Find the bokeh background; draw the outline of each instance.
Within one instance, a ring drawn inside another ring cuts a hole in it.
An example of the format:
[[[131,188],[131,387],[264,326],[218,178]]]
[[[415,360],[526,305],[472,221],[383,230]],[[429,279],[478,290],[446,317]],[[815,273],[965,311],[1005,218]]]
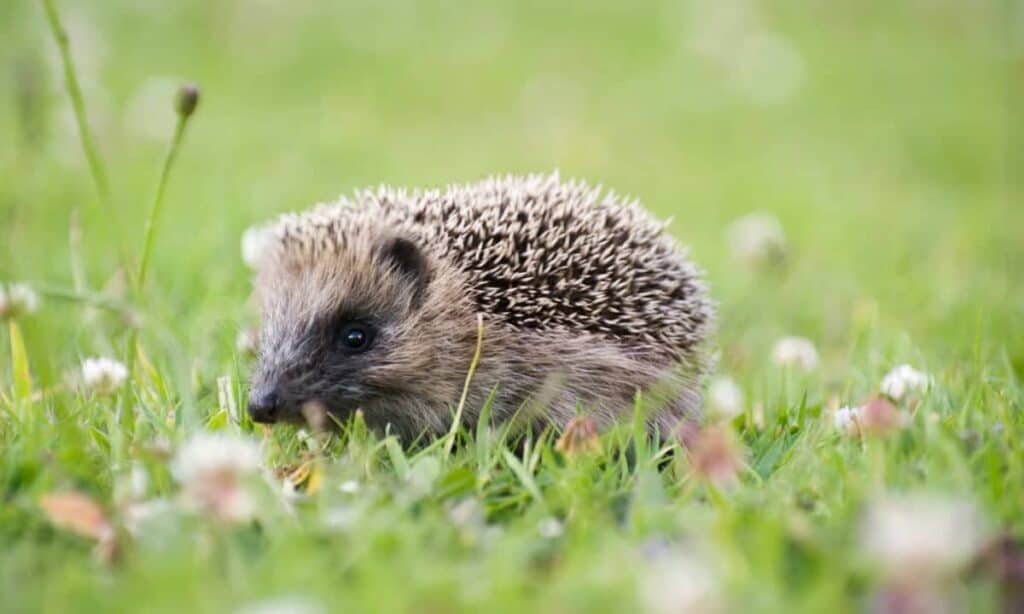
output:
[[[1019,373],[1024,369],[1022,203],[1021,94],[1024,9],[1013,1],[824,2],[731,0],[683,2],[453,2],[103,1],[61,1],[92,124],[113,183],[117,215],[99,209],[61,82],[58,58],[38,3],[17,1],[0,6],[2,91],[0,108],[0,277],[67,283],[69,215],[79,210],[91,283],[102,286],[118,264],[116,244],[136,253],[160,158],[174,123],[169,100],[178,81],[200,83],[203,98],[172,181],[156,248],[153,285],[175,335],[191,353],[216,352],[218,332],[244,315],[248,275],[238,256],[241,230],[280,211],[300,209],[356,188],[381,183],[436,186],[502,173],[561,171],[636,197],[662,217],[706,268],[723,309],[722,334],[725,341],[758,344],[790,330],[825,341],[843,341],[858,314],[942,352],[969,353],[980,339],[999,340]],[[722,234],[731,220],[753,211],[770,211],[782,220],[791,252],[786,271],[768,279],[737,267]],[[744,361],[742,347],[726,360]]]
[[[510,1],[59,0],[93,129],[112,182],[114,212],[100,207],[62,84],[58,57],[39,2],[5,0],[0,12],[0,281],[29,280],[45,293],[41,313],[21,322],[38,387],[57,387],[85,355],[122,355],[125,327],[57,298],[72,285],[71,238],[78,226],[89,288],[127,296],[118,267],[135,261],[160,162],[173,128],[172,95],[180,81],[196,81],[203,92],[170,183],[149,278],[141,338],[178,408],[208,414],[216,406],[216,377],[231,373],[243,396],[246,365],[235,346],[236,335],[255,321],[238,241],[248,226],[367,185],[441,186],[494,174],[560,171],[635,197],[663,218],[706,270],[720,313],[721,368],[766,412],[828,408],[868,398],[890,366],[907,361],[938,376],[946,392],[937,403],[950,439],[910,434],[880,454],[859,456],[856,442],[833,454],[829,442],[794,452],[748,430],[758,482],[737,497],[749,506],[716,535],[734,538],[738,576],[753,577],[743,594],[769,600],[791,589],[811,604],[835,606],[848,591],[843,569],[828,553],[848,548],[855,514],[847,495],[875,483],[972,490],[992,519],[1020,530],[1020,493],[1003,490],[1022,464],[1006,464],[1024,364],[1024,6],[1016,0],[888,0]],[[256,538],[225,559],[225,584],[214,583],[186,557],[155,557],[143,571],[125,571],[120,603],[146,603],[155,580],[164,606],[216,594],[209,608],[230,605],[230,587],[256,591],[276,583],[317,587],[339,599],[372,594],[379,604],[404,604],[394,573],[428,576],[475,591],[476,558],[435,566],[430,532],[411,517],[372,514],[378,524],[400,523],[405,539],[380,528],[379,561],[360,570],[364,593],[343,594],[331,575],[308,578],[307,566],[335,564],[336,547],[320,549],[316,534],[279,540],[259,558]],[[103,586],[77,559],[67,559],[38,526],[30,491],[17,512],[0,504],[0,542],[18,542],[5,566],[8,590],[31,586],[34,604],[106,605]],[[3,480],[11,494],[26,485],[90,484],[105,493],[111,476],[98,455],[58,443],[44,460],[34,446],[51,450],[41,434],[20,453],[8,431]],[[579,580],[572,603],[608,608],[625,537],[596,525],[591,541],[574,540],[562,574]],[[769,267],[737,259],[726,236],[732,222],[756,211],[778,217],[786,236],[786,259]],[[807,507],[826,528],[814,556],[830,566],[775,567],[787,555],[781,514]],[[812,339],[823,356],[818,373],[781,377],[770,359],[772,342],[792,333]],[[488,559],[496,587],[522,598],[538,577],[515,575],[533,546],[509,540],[518,556]],[[984,442],[1004,432],[985,457],[953,454],[959,439]],[[680,507],[690,520],[723,513],[693,504]],[[820,475],[804,459],[832,459]],[[0,374],[9,372],[7,351],[0,352]],[[789,457],[785,476],[768,478]],[[62,578],[58,589],[39,578]]]

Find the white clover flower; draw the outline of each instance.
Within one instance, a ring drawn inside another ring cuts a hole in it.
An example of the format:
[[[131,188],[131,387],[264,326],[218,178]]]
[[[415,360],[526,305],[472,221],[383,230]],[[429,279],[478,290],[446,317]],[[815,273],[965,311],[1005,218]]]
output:
[[[917,370],[907,364],[902,364],[889,371],[883,378],[880,385],[881,393],[895,401],[899,401],[909,394],[924,394],[933,386],[933,378],[928,374]]]
[[[688,551],[681,551],[659,557],[652,562],[649,568],[639,575],[639,594],[645,610],[654,614],[675,614],[681,612],[697,614],[708,614],[724,611],[723,597],[719,579],[710,562]]]
[[[834,415],[834,423],[836,430],[846,435],[857,436],[860,431],[860,419],[858,407],[844,406],[835,410]]]
[[[798,366],[808,372],[818,365],[818,353],[813,343],[808,339],[801,337],[790,336],[779,339],[775,344],[773,350],[773,362],[779,366]]]
[[[156,498],[145,501],[133,502],[121,507],[121,519],[128,532],[136,537],[146,534],[147,530],[160,525],[158,524],[179,510],[171,501],[161,498]]]
[[[918,582],[930,582],[959,571],[975,556],[985,541],[985,533],[981,519],[975,507],[968,501],[929,495],[883,496],[868,507],[861,526],[861,546],[864,553],[880,566],[891,579]]]
[[[760,212],[747,215],[731,223],[727,229],[727,238],[729,246],[734,255],[741,261],[753,264],[765,264],[782,260],[786,252],[786,241],[783,228],[778,218],[769,213]]]
[[[85,359],[82,364],[82,381],[86,389],[96,394],[106,396],[114,394],[124,383],[128,376],[127,368],[121,363],[113,359],[105,357]]]
[[[555,539],[561,536],[564,532],[564,526],[561,521],[554,517],[546,517],[541,520],[537,526],[538,533],[545,539]]]
[[[183,487],[183,498],[190,507],[227,521],[247,521],[255,511],[255,504],[245,488],[245,480],[259,474],[261,457],[258,445],[249,439],[223,433],[199,433],[191,437],[175,456],[171,466],[172,477]]]
[[[114,488],[114,497],[115,501],[123,503],[143,501],[147,493],[149,485],[149,476],[144,466],[139,462],[134,462],[131,469],[127,474],[120,475],[115,479]]]
[[[0,283],[0,320],[11,319],[34,312],[38,309],[40,302],[39,296],[30,285],[23,283],[9,284],[6,288]]]
[[[461,501],[450,508],[448,512],[448,517],[452,524],[461,529],[476,530],[483,528],[486,524],[485,512],[478,500],[474,498],[468,498]]]
[[[329,610],[320,603],[304,596],[298,595],[285,595],[247,604],[235,610],[235,614],[325,614]]]
[[[254,270],[259,270],[272,250],[274,243],[274,231],[272,225],[259,225],[250,227],[244,231],[241,240],[241,248],[242,258],[246,265]]]
[[[360,483],[356,480],[346,480],[338,486],[339,491],[346,494],[355,494],[360,491],[361,487]]]
[[[254,356],[257,354],[259,345],[258,332],[255,328],[247,328],[240,330],[236,338],[236,349],[240,354],[248,356]]]
[[[725,421],[731,420],[744,411],[744,396],[742,391],[732,378],[720,376],[713,379],[708,388],[706,396],[706,404],[709,415],[715,418]]]
[[[325,509],[322,518],[322,523],[324,527],[332,531],[342,532],[346,532],[352,529],[358,524],[361,517],[360,510],[353,506],[339,506]]]

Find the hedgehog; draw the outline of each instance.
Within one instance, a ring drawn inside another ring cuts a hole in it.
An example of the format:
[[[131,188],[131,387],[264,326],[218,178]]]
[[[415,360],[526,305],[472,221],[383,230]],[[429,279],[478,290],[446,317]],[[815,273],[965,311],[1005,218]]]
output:
[[[653,432],[670,433],[698,414],[701,383],[710,365],[705,347],[715,313],[700,269],[688,259],[686,251],[639,204],[578,181],[563,181],[556,175],[507,176],[430,190],[368,189],[301,213],[285,214],[264,228],[265,247],[254,277],[254,295],[261,312],[258,359],[252,375],[248,411],[255,423],[301,422],[312,403],[340,423],[359,410],[370,428],[412,439],[447,433],[460,405],[463,425],[474,426],[487,406],[491,422],[559,427],[583,412],[604,427],[636,411],[638,397],[649,410],[644,416]]]

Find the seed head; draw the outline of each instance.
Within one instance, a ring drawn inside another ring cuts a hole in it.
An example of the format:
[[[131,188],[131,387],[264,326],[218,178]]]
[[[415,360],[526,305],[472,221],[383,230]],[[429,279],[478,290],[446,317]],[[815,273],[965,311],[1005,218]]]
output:
[[[187,118],[193,114],[197,106],[199,99],[199,89],[196,84],[190,83],[181,86],[178,91],[175,100],[175,111],[183,118]]]

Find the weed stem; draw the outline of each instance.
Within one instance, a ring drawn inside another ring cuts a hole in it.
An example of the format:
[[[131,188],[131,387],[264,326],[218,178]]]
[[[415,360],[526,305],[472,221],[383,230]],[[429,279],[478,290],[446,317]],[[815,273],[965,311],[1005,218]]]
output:
[[[188,116],[179,114],[171,143],[165,156],[159,176],[156,190],[146,223],[142,252],[138,271],[136,277],[136,287],[140,292],[144,286],[154,238],[156,224],[161,210],[168,178],[187,124]]]
[[[199,98],[199,88],[193,84],[186,84],[180,88],[175,98],[174,105],[177,115],[177,120],[173,137],[164,159],[158,179],[157,187],[146,224],[143,248],[136,280],[136,287],[139,292],[143,289],[155,233],[155,228],[161,209],[168,179],[189,119],[195,111]]]
[[[72,62],[68,35],[61,22],[52,0],[41,0],[52,33],[56,41],[62,61],[65,84],[72,104],[81,141],[98,194],[104,206],[110,214],[111,196],[106,171],[94,142],[88,123],[83,96]]]

